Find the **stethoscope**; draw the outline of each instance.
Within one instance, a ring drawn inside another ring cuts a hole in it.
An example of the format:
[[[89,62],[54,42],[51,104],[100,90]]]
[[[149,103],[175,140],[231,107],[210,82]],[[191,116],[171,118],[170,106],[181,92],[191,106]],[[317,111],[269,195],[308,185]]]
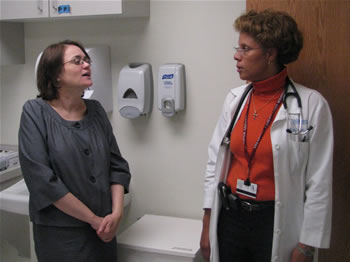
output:
[[[286,83],[284,87],[284,92],[282,100],[283,106],[287,113],[287,122],[289,123],[289,127],[286,130],[287,133],[293,135],[300,138],[301,136],[301,141],[304,142],[308,133],[313,129],[313,126],[309,126],[305,129],[303,129],[303,123],[305,123],[302,113],[302,104],[300,96],[296,89],[294,84],[287,76]],[[246,97],[249,93],[253,87],[253,84],[250,84],[246,89],[242,96],[228,130],[222,142],[225,144],[230,144],[230,138],[232,130],[238,116],[241,107]],[[300,113],[288,113],[288,109],[287,100],[289,98],[293,98],[297,100],[298,107]],[[291,119],[291,115],[297,116],[297,120]],[[293,91],[288,91],[290,85],[292,90]]]
[[[300,96],[295,87],[294,83],[287,76],[286,83],[283,98],[283,105],[287,113],[287,119],[288,123],[290,123],[293,128],[287,128],[286,131],[287,133],[295,135],[305,135],[309,133],[313,128],[313,126],[309,126],[305,129],[303,131],[303,126],[304,120],[302,112],[302,105]],[[289,98],[290,97],[294,97],[297,101],[298,106],[300,113],[297,113],[298,117],[298,123],[296,124],[294,123],[296,122],[291,119],[290,118],[291,114],[289,112],[288,114],[287,98]],[[289,84],[291,86],[292,92],[288,92],[288,88]]]

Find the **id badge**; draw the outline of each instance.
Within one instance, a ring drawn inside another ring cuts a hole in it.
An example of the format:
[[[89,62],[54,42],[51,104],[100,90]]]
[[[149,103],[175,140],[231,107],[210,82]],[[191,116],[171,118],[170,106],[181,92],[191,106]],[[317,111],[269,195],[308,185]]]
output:
[[[236,188],[236,192],[243,195],[256,199],[257,192],[258,186],[257,184],[252,183],[248,186],[245,185],[243,180],[239,179],[238,178]]]

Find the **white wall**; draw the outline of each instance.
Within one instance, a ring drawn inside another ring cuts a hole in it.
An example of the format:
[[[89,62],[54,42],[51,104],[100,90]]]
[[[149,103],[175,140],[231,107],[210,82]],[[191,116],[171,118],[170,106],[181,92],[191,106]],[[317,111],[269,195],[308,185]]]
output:
[[[2,138],[1,140],[2,136],[1,134],[2,130],[2,105],[3,103],[1,102],[2,100],[2,73],[1,66],[0,66],[0,144],[2,144]],[[1,56],[1,53],[0,55]],[[1,60],[1,57],[0,58]]]
[[[130,62],[149,62],[153,68],[154,83],[156,88],[159,65],[164,63],[177,62],[185,64],[187,88],[187,105],[185,111],[170,119],[163,116],[157,109],[156,99],[150,117],[133,120],[124,119],[119,114],[115,98],[114,111],[111,115],[111,121],[122,153],[129,162],[132,174],[132,204],[126,211],[124,223],[129,224],[145,213],[195,218],[200,218],[202,213],[202,188],[203,176],[207,159],[207,146],[222,107],[223,101],[230,88],[243,84],[235,71],[235,64],[233,60],[233,47],[237,45],[238,34],[234,32],[232,25],[235,19],[245,8],[245,1],[151,1],[151,18],[81,20],[73,21],[36,22],[25,24],[25,42],[26,64],[2,67],[1,124],[0,142],[10,144],[17,144],[17,134],[22,105],[27,99],[34,98],[37,93],[34,81],[34,65],[36,57],[41,50],[51,43],[65,39],[80,40],[85,46],[103,44],[111,46],[112,56],[113,90],[116,99],[118,74],[122,67]],[[155,99],[158,92],[155,88]]]

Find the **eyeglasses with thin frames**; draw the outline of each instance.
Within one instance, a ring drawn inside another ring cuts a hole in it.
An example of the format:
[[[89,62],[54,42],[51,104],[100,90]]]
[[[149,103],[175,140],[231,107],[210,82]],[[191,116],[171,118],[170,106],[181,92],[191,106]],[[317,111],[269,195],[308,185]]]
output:
[[[242,55],[244,55],[242,56],[246,55],[246,53],[252,50],[258,49],[262,49],[261,47],[259,48],[243,47],[244,48],[238,47],[234,47],[234,48],[236,51],[237,52]]]
[[[85,63],[83,62],[85,62],[90,65],[92,64],[92,60],[88,57],[86,56],[82,58],[83,57],[76,56],[78,57],[74,57],[73,59],[63,63],[62,65],[66,64],[67,63],[71,63],[77,65],[81,65]]]

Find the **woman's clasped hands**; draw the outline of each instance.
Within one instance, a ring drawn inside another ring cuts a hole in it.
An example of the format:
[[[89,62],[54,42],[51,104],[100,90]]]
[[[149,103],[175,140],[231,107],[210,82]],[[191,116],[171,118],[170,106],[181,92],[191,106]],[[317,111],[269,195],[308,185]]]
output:
[[[103,218],[101,217],[97,217],[91,225],[94,230],[96,230],[96,232],[99,238],[106,243],[111,241],[116,235],[117,230],[119,226],[122,216],[122,214],[116,213],[112,213]]]

